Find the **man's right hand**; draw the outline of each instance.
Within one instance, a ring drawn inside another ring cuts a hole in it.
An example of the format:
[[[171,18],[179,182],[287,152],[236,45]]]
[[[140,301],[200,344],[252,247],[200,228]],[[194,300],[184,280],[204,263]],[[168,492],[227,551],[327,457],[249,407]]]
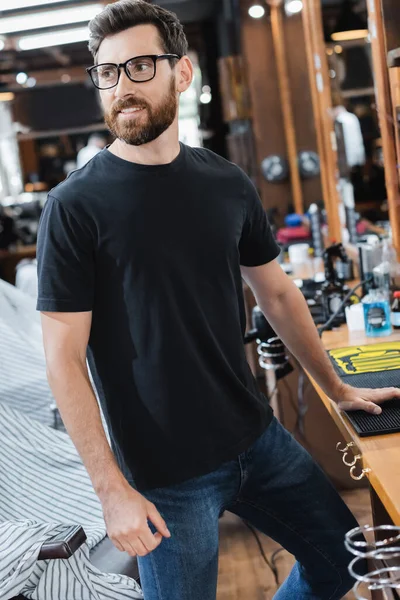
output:
[[[115,546],[121,551],[126,552],[131,556],[145,556],[157,548],[164,537],[168,539],[171,535],[164,520],[159,513],[156,507],[143,496],[127,484],[121,488],[113,491],[100,498],[108,535]],[[147,522],[150,521],[158,531],[154,535]]]

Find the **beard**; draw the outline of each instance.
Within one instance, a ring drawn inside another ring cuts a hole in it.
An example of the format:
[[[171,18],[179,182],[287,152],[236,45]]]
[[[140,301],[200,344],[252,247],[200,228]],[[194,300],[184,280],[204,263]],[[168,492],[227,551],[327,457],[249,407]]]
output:
[[[175,77],[172,77],[169,90],[158,106],[153,107],[143,100],[140,100],[133,97],[125,100],[118,100],[104,116],[105,121],[111,133],[117,138],[130,145],[137,146],[149,143],[156,139],[170,127],[174,121],[177,113],[178,105],[175,88]],[[118,117],[121,110],[136,107],[140,107],[144,109],[143,113],[138,117],[123,120]]]

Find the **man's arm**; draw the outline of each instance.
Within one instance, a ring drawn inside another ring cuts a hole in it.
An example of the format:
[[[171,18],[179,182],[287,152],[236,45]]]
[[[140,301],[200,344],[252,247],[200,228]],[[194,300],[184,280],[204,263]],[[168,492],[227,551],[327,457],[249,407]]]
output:
[[[242,267],[242,276],[253,292],[260,308],[271,325],[290,351],[299,361],[331,399],[338,403],[339,407],[344,410],[355,410],[359,409],[373,413],[378,413],[382,410],[375,404],[396,397],[400,397],[400,390],[396,388],[390,388],[379,390],[356,389],[344,384],[335,372],[320,339],[306,302],[302,294],[291,280],[283,271],[279,264],[275,260],[267,264],[256,267]]]
[[[86,351],[91,323],[91,311],[81,313],[42,313],[43,336],[46,358],[48,380],[67,430],[71,437],[80,455],[91,478],[95,491],[99,495],[111,488],[118,488],[124,480],[108,443],[101,420],[99,408],[90,381],[86,363]]]
[[[42,312],[43,336],[46,358],[48,380],[67,430],[75,445],[89,474],[95,490],[102,504],[108,534],[117,548],[130,554],[143,556],[157,547],[163,536],[170,537],[165,523],[154,506],[129,485],[119,468],[107,440],[101,420],[100,411],[89,377],[86,364],[86,352],[90,332],[92,316],[91,312],[62,313]],[[147,523],[149,518],[160,532],[153,535]]]

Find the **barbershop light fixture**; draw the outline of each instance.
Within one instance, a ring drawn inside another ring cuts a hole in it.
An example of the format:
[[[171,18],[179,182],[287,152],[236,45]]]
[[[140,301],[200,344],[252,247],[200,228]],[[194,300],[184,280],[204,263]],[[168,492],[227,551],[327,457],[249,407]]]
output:
[[[353,40],[362,39],[368,37],[368,27],[366,21],[353,11],[354,9],[351,0],[344,0],[341,12],[333,32],[331,35],[332,40],[339,42]]]
[[[0,34],[12,33],[44,28],[56,27],[56,26],[87,22],[98,14],[105,7],[101,4],[96,3],[85,6],[49,11],[32,14],[1,18],[0,23]]]
[[[24,72],[19,72],[16,76],[16,82],[21,85],[23,85],[26,83],[28,79],[28,75]]]
[[[64,2],[68,0],[1,0],[0,5],[0,11],[4,12],[5,11],[22,9],[26,8],[39,7],[46,5]]]
[[[71,29],[58,32],[54,32],[46,34],[40,34],[21,37],[18,41],[18,46],[20,50],[30,50],[34,49],[61,45],[85,41],[89,40],[89,31],[87,27],[82,27],[84,28]]]
[[[302,0],[288,0],[285,4],[285,11],[288,16],[292,16],[293,15],[301,12],[303,8],[303,4]]]
[[[0,102],[5,102],[12,101],[14,98],[14,94],[11,92],[2,92],[4,93],[0,93]]]
[[[208,104],[211,102],[212,98],[212,96],[210,92],[203,92],[200,96],[200,102],[203,104]]]
[[[251,17],[255,19],[259,19],[263,17],[265,14],[265,7],[260,4],[255,4],[249,8],[248,13]]]

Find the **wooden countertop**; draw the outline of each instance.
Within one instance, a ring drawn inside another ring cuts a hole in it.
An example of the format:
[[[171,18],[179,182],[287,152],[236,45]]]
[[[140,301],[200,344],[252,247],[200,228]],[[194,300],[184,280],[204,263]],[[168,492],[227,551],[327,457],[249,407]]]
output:
[[[15,249],[11,250],[4,250],[0,249],[0,259],[5,259],[16,256],[35,255],[36,253],[36,245],[18,245]]]
[[[400,526],[400,433],[360,438],[356,433],[336,404],[332,402],[311,377],[310,379],[325,405],[347,442],[353,441],[357,447],[351,449],[355,455],[358,447],[362,456],[362,467],[372,469],[368,476],[370,482],[393,521],[395,525]],[[400,341],[400,332],[383,338],[369,338],[362,332],[349,332],[345,325],[336,330],[325,332],[322,337],[323,344],[327,350],[356,345],[364,345],[388,341]],[[361,472],[361,466],[357,469],[357,473]]]

